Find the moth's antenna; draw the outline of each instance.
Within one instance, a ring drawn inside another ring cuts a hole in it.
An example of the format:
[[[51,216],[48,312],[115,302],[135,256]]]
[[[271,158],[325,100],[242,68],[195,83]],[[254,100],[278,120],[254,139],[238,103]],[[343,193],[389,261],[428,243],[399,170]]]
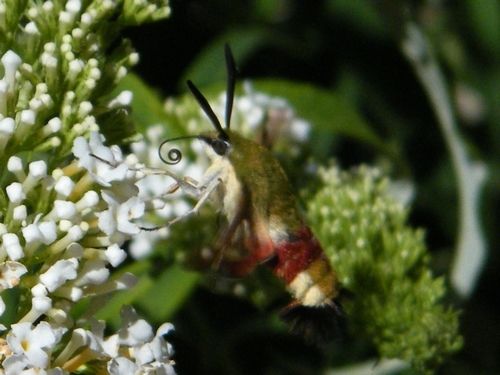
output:
[[[188,79],[187,84],[190,90],[200,105],[202,109],[209,118],[212,123],[219,134],[224,140],[228,140],[229,138],[225,131],[223,129],[218,119],[213,110],[210,106],[207,100],[195,85]]]
[[[237,72],[233,55],[229,45],[226,42],[225,47],[225,55],[227,75],[226,103],[225,116],[225,121],[226,129],[230,129],[230,123],[234,97],[236,78]]]

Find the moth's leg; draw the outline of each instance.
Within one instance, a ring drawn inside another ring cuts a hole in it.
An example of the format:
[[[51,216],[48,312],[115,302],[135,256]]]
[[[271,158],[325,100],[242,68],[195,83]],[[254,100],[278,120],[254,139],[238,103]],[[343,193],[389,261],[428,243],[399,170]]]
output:
[[[217,187],[221,181],[220,177],[223,171],[222,167],[218,165],[213,165],[207,169],[199,184],[196,180],[189,177],[180,178],[174,174],[166,170],[147,168],[129,168],[132,170],[139,171],[147,175],[165,175],[173,178],[175,182],[169,187],[164,195],[170,194],[176,191],[180,188],[187,193],[199,199],[198,200],[194,207],[184,214],[169,221],[166,225],[152,228],[141,227],[142,230],[149,231],[156,231],[163,227],[168,227],[191,215],[196,214],[206,201],[207,201],[211,194]],[[116,167],[112,163],[94,154],[89,154],[94,158],[113,167]]]
[[[155,227],[149,228],[145,227],[141,227],[142,230],[149,231],[155,231],[160,229],[164,227],[168,227],[184,219],[185,218],[197,213],[199,210],[208,199],[213,191],[216,189],[220,182],[221,179],[215,178],[207,185],[200,188],[196,187],[196,191],[202,194],[198,196],[198,200],[194,207],[185,213],[173,219],[166,223],[166,225]]]
[[[161,195],[160,198],[165,197],[175,192],[180,189],[191,196],[198,197],[200,196],[200,192],[198,186],[198,182],[194,179],[187,176],[181,179],[177,180],[173,183],[167,188],[166,192]],[[162,173],[154,173],[157,175],[161,175]],[[163,173],[163,174],[171,177],[171,175]]]
[[[175,218],[171,220],[167,223],[167,226],[170,226],[178,222],[187,217],[197,213],[199,210],[208,199],[213,191],[216,189],[220,182],[218,178],[212,180],[209,184],[198,189],[198,191],[202,192],[197,202],[194,207],[182,215]]]
[[[201,196],[198,187],[198,183],[195,179],[188,177],[179,177],[173,173],[163,169],[148,168],[144,167],[145,168],[129,168],[130,170],[143,173],[146,175],[162,175],[167,176],[172,178],[175,182],[169,187],[164,195],[168,195],[173,193],[180,188],[187,193],[193,196],[197,197]],[[117,165],[95,154],[91,153],[90,152],[90,156],[114,168],[116,168]]]
[[[210,196],[212,192],[216,189],[221,182],[221,176],[223,172],[223,168],[219,167],[215,168],[211,167],[206,171],[199,184],[195,184],[195,180],[193,179],[182,180],[182,183],[188,185],[190,190],[188,192],[192,193],[198,200],[194,207],[182,215],[170,220],[164,227],[168,227],[182,220],[187,217],[197,213]],[[150,231],[159,229],[162,227],[157,227],[153,228],[141,228]],[[175,183],[172,188],[176,189]],[[182,190],[183,186],[179,185]]]
[[[209,188],[209,186],[219,179],[222,173],[222,167],[218,165],[214,165],[207,169],[199,182],[189,176],[182,178],[180,178],[167,171],[156,169],[144,169],[144,173],[160,175],[166,175],[173,178],[176,181],[169,187],[164,195],[170,194],[178,190],[179,188],[188,194],[196,198],[201,198],[203,195],[205,190]]]

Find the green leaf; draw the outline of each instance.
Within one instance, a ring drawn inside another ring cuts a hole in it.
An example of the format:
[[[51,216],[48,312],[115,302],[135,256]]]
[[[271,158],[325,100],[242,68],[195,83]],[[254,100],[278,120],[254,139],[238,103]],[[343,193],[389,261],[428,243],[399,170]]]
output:
[[[15,322],[17,315],[21,296],[20,289],[17,287],[13,288],[7,289],[0,293],[0,296],[3,301],[5,305],[5,310],[1,316],[0,320],[0,324],[3,324],[7,326]]]
[[[147,273],[151,266],[147,261],[133,263],[129,267],[124,267],[121,271],[114,274],[114,279],[119,278],[124,272],[130,272],[139,278],[137,284],[133,287],[125,291],[116,292],[110,297],[107,295],[103,297],[98,297],[90,304],[96,306],[103,306],[97,309],[96,318],[99,319],[105,320],[113,327],[119,327],[120,323],[120,311],[123,306],[132,304],[138,297],[152,286],[154,282]]]
[[[384,153],[392,153],[392,148],[372,130],[370,126],[348,102],[334,92],[319,88],[307,83],[300,83],[283,80],[274,79],[270,80],[261,80],[253,81],[254,88],[270,95],[286,98],[296,111],[297,115],[312,123],[313,129],[314,145],[318,144],[318,148],[314,147],[317,156],[323,154],[329,146],[332,134],[337,134],[347,136],[370,145]]]
[[[131,116],[135,123],[137,128],[140,132],[144,132],[151,125],[160,123],[167,124],[169,129],[173,131],[182,131],[182,128],[165,113],[163,101],[159,93],[150,87],[141,79],[137,75],[130,73],[122,80],[114,92],[118,93],[124,90],[129,90],[133,92],[132,111]]]
[[[500,3],[496,0],[483,0],[479,1],[475,0],[468,0],[465,2],[466,14],[469,18],[469,24],[475,34],[478,41],[487,52],[493,52],[498,58],[500,55],[500,45],[498,42],[500,39]]]
[[[186,271],[179,266],[173,265],[167,269],[157,278],[152,277],[150,273],[152,266],[149,261],[144,261],[136,263],[124,268],[116,277],[126,272],[132,273],[138,277],[138,282],[134,287],[125,291],[115,293],[110,299],[108,295],[104,298],[99,297],[93,301],[92,305],[103,305],[96,314],[96,318],[105,320],[114,327],[118,327],[120,323],[120,311],[122,306],[134,304],[142,309],[147,313],[149,319],[155,322],[163,322],[169,319],[174,312],[180,307],[196,285],[200,276],[196,273]]]
[[[373,5],[371,1],[361,1],[339,0],[330,0],[326,2],[326,7],[330,14],[343,21],[344,22],[349,22],[352,26],[368,35],[372,38],[375,37],[379,37],[387,35],[387,30],[386,26]]]
[[[229,43],[238,65],[242,64],[258,47],[265,43],[269,43],[274,37],[269,34],[264,28],[242,28],[226,33],[213,41],[197,56],[186,70],[180,82],[181,86],[188,79],[193,81],[197,86],[201,87],[213,84],[219,82],[225,82],[226,78],[226,67],[224,59],[224,44]]]
[[[186,271],[186,270],[177,265],[172,265],[161,274],[148,289],[143,292],[137,302],[138,306],[142,309],[147,312],[149,317],[154,321],[161,322],[171,318],[175,311],[180,307],[196,285],[200,277],[198,273]]]
[[[126,107],[118,107],[111,110],[107,108],[101,112],[98,107],[95,112],[97,122],[99,123],[101,133],[105,135],[108,144],[122,144],[127,142],[127,140],[132,138],[136,133],[134,121],[132,119],[129,115],[130,108]]]

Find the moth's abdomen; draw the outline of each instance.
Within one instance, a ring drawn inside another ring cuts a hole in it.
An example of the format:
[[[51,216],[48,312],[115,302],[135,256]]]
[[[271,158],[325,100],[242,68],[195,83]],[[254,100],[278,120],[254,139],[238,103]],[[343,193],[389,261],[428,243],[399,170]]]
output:
[[[288,289],[297,302],[304,306],[318,307],[331,304],[333,299],[338,295],[338,282],[335,273],[327,259],[319,243],[315,238],[309,228],[304,227],[297,233],[295,233],[293,241],[283,241],[276,246],[277,261],[274,268],[275,274],[285,281]]]
[[[335,298],[337,293],[335,289],[337,282],[335,275],[328,262],[324,257],[320,257],[313,262],[307,269],[299,273],[288,285],[288,289],[295,299],[305,306],[320,306],[331,303],[334,297]]]
[[[341,307],[335,300],[339,292],[339,285],[336,275],[324,253],[319,243],[315,238],[309,228],[303,227],[293,237],[293,241],[281,241],[276,248],[277,261],[274,270],[277,276],[283,279],[294,299],[281,313],[281,317],[289,326],[292,332],[303,337],[309,342],[321,344],[339,336],[342,331],[342,321],[343,315]]]

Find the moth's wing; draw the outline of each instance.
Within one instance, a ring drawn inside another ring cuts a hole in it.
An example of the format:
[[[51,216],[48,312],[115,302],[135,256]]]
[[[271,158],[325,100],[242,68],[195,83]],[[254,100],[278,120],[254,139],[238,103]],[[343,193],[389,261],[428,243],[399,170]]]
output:
[[[212,266],[213,269],[219,269],[222,260],[229,249],[235,246],[242,248],[245,240],[247,230],[246,229],[245,222],[248,218],[248,198],[246,194],[242,194],[237,207],[236,213],[229,223],[220,230],[216,241],[215,248],[216,254]]]

